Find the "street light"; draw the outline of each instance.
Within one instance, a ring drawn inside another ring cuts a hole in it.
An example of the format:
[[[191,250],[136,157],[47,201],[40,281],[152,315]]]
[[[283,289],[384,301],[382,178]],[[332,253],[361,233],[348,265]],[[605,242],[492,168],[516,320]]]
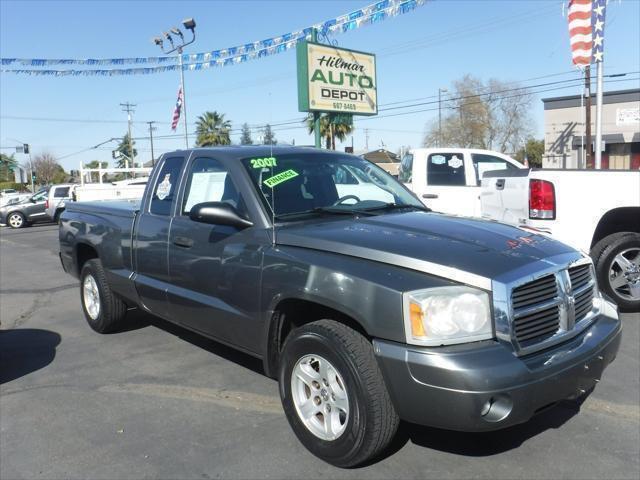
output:
[[[441,94],[449,91],[445,88],[439,88],[438,91],[438,119],[439,117],[438,126],[438,133],[437,146],[439,147],[441,146],[442,134],[442,126],[441,105]]]
[[[168,32],[164,32],[161,36],[155,37],[152,40],[155,45],[159,46],[163,53],[167,55],[177,51],[178,55],[181,82],[182,100],[184,135],[186,148],[189,148],[188,141],[187,119],[186,96],[184,76],[183,65],[183,49],[194,42],[196,37],[195,33],[196,21],[192,18],[186,18],[182,23],[184,28],[191,31],[192,37],[190,41],[186,42],[182,31],[176,27],[172,27]],[[164,38],[171,44],[171,50],[165,50],[164,45]],[[177,38],[175,42],[171,34],[179,38],[180,42],[176,45]]]

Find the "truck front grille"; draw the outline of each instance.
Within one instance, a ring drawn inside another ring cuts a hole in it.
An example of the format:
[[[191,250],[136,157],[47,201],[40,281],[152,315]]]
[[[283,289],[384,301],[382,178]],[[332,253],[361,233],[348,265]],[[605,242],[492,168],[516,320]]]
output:
[[[585,263],[545,275],[532,281],[519,285],[512,289],[510,297],[512,322],[512,336],[521,352],[533,346],[541,345],[536,350],[546,343],[551,343],[551,339],[567,333],[572,330],[576,324],[592,316],[594,296],[596,292],[595,281],[591,264]]]
[[[558,301],[558,288],[555,274],[550,274],[515,288],[512,292],[511,299],[513,311],[513,330],[519,345],[524,347],[541,342],[557,333],[560,327],[560,319]]]

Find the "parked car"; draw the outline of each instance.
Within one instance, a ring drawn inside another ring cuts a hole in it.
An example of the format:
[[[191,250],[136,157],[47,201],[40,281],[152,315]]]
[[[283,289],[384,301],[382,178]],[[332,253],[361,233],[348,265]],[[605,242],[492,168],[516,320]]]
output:
[[[14,189],[1,189],[0,192],[0,198],[10,195],[13,195],[18,193],[18,191]]]
[[[590,257],[549,237],[499,223],[433,213],[388,173],[363,159],[344,154],[297,147],[260,146],[188,150],[166,153],[159,159],[141,201],[69,203],[60,220],[60,256],[64,270],[80,279],[81,307],[91,328],[104,334],[125,325],[128,308],[134,306],[261,358],[267,375],[277,377],[285,414],[298,439],[315,455],[335,465],[348,468],[371,460],[389,445],[402,419],[414,423],[464,431],[495,430],[528,421],[534,414],[562,400],[588,395],[618,351],[622,331],[615,306],[600,297]],[[367,185],[341,183],[345,170]]]
[[[398,175],[398,179],[417,195],[428,207],[439,212],[479,218],[481,214],[480,197],[480,182],[485,171],[508,169],[519,170],[525,168],[522,164],[508,156],[500,153],[486,150],[457,148],[417,148],[409,151],[402,159]]]
[[[526,169],[522,170],[494,171],[486,173],[482,182],[481,204],[483,217],[525,227],[532,227],[574,247],[591,254],[601,288],[623,309],[640,312],[640,171]]]
[[[32,193],[10,193],[0,197],[0,207],[7,205],[14,204],[26,199],[32,196]]]
[[[0,224],[7,225],[12,228],[22,228],[30,225],[33,223],[50,221],[52,219],[45,213],[45,205],[48,194],[48,189],[43,189],[32,195],[26,199],[18,202],[0,207]]]
[[[77,184],[58,184],[50,186],[48,197],[45,203],[45,209],[47,216],[55,222],[58,223],[60,215],[64,211],[66,202],[71,201],[74,189],[76,188]]]

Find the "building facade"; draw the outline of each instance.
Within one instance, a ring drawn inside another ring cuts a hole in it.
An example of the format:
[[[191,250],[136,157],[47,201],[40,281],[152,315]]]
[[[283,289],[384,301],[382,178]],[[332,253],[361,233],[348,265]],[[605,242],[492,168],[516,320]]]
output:
[[[543,168],[593,168],[593,165],[585,165],[586,138],[584,97],[578,95],[543,99],[545,132],[545,153],[543,161]],[[640,169],[640,89],[603,92],[602,135],[604,147],[602,154],[602,168],[621,169]],[[595,146],[596,95],[592,95],[591,122],[592,141]]]

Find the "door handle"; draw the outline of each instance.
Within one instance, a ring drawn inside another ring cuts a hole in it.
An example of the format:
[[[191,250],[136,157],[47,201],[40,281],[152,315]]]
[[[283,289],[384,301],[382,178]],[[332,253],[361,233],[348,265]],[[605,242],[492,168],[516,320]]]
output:
[[[505,179],[497,179],[496,182],[496,189],[499,190],[503,190],[505,185]]]
[[[193,245],[193,240],[187,237],[177,236],[173,239],[173,244],[180,247],[187,248],[191,248]]]
[[[422,198],[429,199],[436,199],[440,197],[436,194],[424,194],[423,193]]]

